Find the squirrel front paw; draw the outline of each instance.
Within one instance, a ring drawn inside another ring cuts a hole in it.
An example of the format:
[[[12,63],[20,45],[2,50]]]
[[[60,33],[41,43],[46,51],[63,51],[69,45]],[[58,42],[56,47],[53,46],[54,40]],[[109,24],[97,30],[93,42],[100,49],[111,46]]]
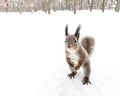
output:
[[[92,83],[90,82],[88,77],[84,77],[83,81],[82,79],[83,85],[87,84],[87,85]]]
[[[80,68],[77,66],[76,65],[75,70],[78,70]]]
[[[80,68],[80,65],[78,65],[74,67],[76,71],[77,70]]]
[[[73,72],[69,74],[68,75],[70,79],[75,78],[76,73],[74,72]]]

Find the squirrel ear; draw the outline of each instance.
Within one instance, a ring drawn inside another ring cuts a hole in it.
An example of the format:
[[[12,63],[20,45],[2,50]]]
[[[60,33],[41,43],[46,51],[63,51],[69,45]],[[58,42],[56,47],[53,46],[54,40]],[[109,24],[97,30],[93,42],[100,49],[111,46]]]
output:
[[[68,30],[68,25],[66,25],[65,30],[65,36],[69,35]]]
[[[75,35],[77,38],[78,39],[79,39],[80,31],[79,33],[81,26],[82,25],[79,25],[76,30]]]

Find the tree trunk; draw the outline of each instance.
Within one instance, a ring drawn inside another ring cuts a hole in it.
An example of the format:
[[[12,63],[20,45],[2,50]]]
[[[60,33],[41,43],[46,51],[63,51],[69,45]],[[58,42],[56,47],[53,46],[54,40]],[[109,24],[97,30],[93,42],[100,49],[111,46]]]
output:
[[[119,12],[120,6],[120,0],[117,0],[116,9],[115,7],[115,12]]]
[[[104,12],[105,0],[103,0],[102,7],[102,12]]]
[[[76,0],[74,0],[74,14],[76,14]]]
[[[92,11],[94,2],[94,0],[88,0],[88,4],[89,4],[90,11]]]
[[[48,14],[50,14],[50,0],[48,0],[47,4],[48,6]]]

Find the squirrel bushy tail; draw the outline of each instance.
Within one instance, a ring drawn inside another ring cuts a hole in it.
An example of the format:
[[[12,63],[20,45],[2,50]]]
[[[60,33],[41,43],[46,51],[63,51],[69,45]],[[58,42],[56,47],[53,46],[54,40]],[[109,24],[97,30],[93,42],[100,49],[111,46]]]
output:
[[[89,56],[90,55],[91,55],[94,49],[95,42],[94,38],[86,36],[87,37],[82,38],[81,43],[82,45],[86,50]]]

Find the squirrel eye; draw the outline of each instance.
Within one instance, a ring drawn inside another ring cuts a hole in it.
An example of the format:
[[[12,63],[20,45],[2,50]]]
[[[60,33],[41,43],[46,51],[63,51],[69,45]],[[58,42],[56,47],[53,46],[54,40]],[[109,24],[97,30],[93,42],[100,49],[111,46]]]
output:
[[[78,41],[74,40],[75,43]]]

